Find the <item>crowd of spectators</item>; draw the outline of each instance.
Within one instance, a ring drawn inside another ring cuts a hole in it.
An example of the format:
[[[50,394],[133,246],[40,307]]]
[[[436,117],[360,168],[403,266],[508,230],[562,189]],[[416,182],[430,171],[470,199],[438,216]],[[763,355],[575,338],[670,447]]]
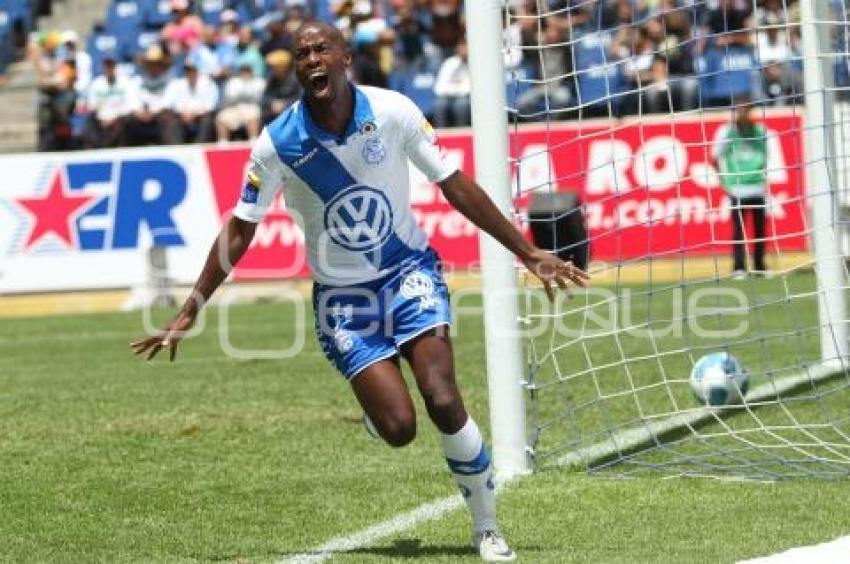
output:
[[[40,149],[47,150],[254,139],[264,125],[300,97],[300,88],[292,70],[292,32],[311,16],[333,22],[343,33],[354,51],[353,79],[359,83],[396,89],[410,96],[438,127],[470,125],[470,82],[462,0],[113,0],[105,24],[95,26],[84,47],[74,31],[41,34],[31,42],[31,56],[38,70],[41,98],[39,106]],[[513,0],[508,11],[504,53],[508,102],[516,120],[563,119],[581,116],[647,114],[730,106],[733,100],[750,99],[765,104],[791,104],[799,102],[802,75],[797,1],[783,0],[641,0]]]

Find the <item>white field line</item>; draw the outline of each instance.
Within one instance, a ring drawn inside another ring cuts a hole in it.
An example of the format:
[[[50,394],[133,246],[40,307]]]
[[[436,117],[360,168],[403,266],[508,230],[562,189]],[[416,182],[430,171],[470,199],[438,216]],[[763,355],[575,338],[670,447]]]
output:
[[[335,538],[316,548],[279,561],[275,564],[309,564],[320,563],[337,554],[373,545],[378,541],[391,535],[410,529],[419,524],[440,518],[464,505],[464,498],[458,494],[426,503],[410,511],[401,514],[357,532]],[[496,495],[500,494],[513,481],[531,474],[523,474],[507,478],[496,475],[494,480],[496,484]]]
[[[422,505],[415,509],[351,534],[334,538],[321,546],[307,552],[301,553],[280,561],[278,564],[310,564],[322,562],[337,553],[349,551],[368,546],[383,538],[411,528],[421,523],[437,519],[465,504],[460,494],[438,499]]]
[[[846,536],[827,543],[803,547],[798,547],[776,554],[738,562],[738,564],[799,564],[806,563],[829,564],[847,564],[850,560],[850,536]]]

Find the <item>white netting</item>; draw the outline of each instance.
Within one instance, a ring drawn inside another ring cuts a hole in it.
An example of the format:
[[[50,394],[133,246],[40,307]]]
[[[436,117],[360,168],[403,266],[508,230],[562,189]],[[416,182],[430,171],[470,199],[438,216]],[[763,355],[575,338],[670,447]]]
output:
[[[846,287],[844,214],[850,165],[850,126],[847,5],[839,1],[821,2],[807,30],[797,1],[682,0],[622,1],[536,0],[505,4],[505,34],[516,207],[521,220],[565,256],[581,262],[589,258],[595,287],[549,305],[533,287],[527,291],[523,312],[529,363],[527,388],[530,440],[537,466],[557,463],[627,473],[640,471],[767,478],[809,475],[826,477],[850,475],[850,378],[845,365],[847,313],[841,308]],[[750,389],[744,404],[721,409],[703,407],[693,396],[688,376],[698,357],[721,350],[738,357],[749,373]],[[736,155],[764,146],[767,189],[764,205],[751,199],[752,183],[738,178],[731,198],[715,168],[715,157],[726,164],[723,143],[736,108],[747,107],[763,130],[742,128]],[[732,262],[733,218],[742,217],[750,224],[761,210],[765,215],[763,235],[746,226],[747,259]],[[825,101],[831,123],[806,115],[805,98]],[[821,63],[825,75],[822,85],[804,83],[804,66]],[[838,201],[828,220],[812,213],[819,200]],[[814,56],[800,37],[814,30],[820,34]],[[755,254],[757,245],[764,247],[764,265]],[[823,242],[817,257],[812,241]]]

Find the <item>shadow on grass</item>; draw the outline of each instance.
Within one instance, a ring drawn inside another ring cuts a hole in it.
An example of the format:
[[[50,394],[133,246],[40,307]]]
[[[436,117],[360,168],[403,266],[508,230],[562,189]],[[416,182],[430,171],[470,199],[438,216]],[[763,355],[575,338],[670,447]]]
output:
[[[478,557],[469,545],[462,544],[450,545],[437,545],[423,544],[421,539],[408,538],[395,540],[391,545],[364,547],[332,553],[335,555],[358,554],[390,558],[420,558],[446,556],[451,557]],[[534,550],[534,547],[521,547],[529,550]]]

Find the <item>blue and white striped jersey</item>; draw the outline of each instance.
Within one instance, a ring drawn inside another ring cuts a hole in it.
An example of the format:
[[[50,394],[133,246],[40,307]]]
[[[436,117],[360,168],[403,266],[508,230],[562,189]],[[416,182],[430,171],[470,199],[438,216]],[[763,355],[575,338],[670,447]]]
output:
[[[247,221],[259,223],[281,189],[289,212],[305,233],[308,260],[316,280],[324,284],[338,286],[362,283],[385,276],[409,256],[427,248],[427,237],[417,224],[409,202],[410,193],[408,159],[432,182],[444,180],[456,170],[445,162],[436,145],[434,131],[415,104],[400,93],[377,88],[358,86],[354,88],[355,100],[354,115],[345,133],[338,137],[321,129],[314,123],[302,101],[295,104],[264,129],[252,152],[246,182],[233,215]]]

